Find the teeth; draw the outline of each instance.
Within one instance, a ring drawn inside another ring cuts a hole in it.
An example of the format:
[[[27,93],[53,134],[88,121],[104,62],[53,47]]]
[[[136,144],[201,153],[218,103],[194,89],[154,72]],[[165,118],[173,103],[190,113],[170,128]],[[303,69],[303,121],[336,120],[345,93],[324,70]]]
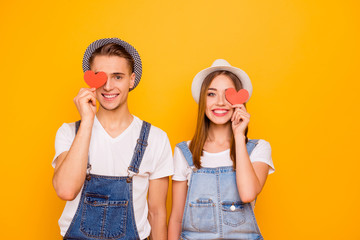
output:
[[[225,113],[228,111],[226,110],[214,110],[214,113],[223,114],[221,113]]]
[[[113,98],[117,96],[118,95],[102,95],[106,98]]]

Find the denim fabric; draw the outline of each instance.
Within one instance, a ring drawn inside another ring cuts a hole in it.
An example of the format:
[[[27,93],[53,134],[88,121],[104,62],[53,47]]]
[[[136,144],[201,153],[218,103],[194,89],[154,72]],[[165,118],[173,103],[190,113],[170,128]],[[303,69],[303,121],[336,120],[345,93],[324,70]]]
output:
[[[86,179],[83,188],[79,205],[67,232],[63,239],[105,239],[128,240],[138,240],[139,238],[135,220],[133,202],[133,193],[132,178],[128,176],[120,176],[118,177],[89,174]],[[144,121],[138,141],[134,151],[134,156],[128,169],[138,170],[140,166],[147,144],[148,135],[151,125]],[[75,127],[77,132],[78,126]]]
[[[190,179],[185,206],[182,225],[182,230],[180,239],[188,240],[201,239],[236,239],[240,240],[259,239],[263,239],[259,230],[251,204],[242,202],[239,196],[236,183],[236,173],[232,167],[219,167],[217,168],[203,168],[193,171]],[[177,145],[182,151],[190,166],[193,166],[192,156],[187,146],[186,141]],[[257,140],[250,140],[247,144],[247,148],[249,156],[257,143]]]
[[[130,162],[129,170],[135,173],[139,173],[139,168],[147,145],[147,141],[149,134],[151,125],[148,123],[144,121],[142,127],[140,135],[138,141],[137,139],[137,144],[134,150],[134,152],[131,163]]]

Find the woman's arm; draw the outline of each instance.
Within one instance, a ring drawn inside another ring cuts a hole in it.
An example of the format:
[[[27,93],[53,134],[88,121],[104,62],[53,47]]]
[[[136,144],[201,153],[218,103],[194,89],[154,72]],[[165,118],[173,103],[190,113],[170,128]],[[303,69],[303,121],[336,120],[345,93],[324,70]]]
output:
[[[178,240],[180,236],[181,230],[182,219],[186,200],[187,192],[187,181],[174,181],[173,179],[172,184],[172,209],[169,221],[168,234],[168,240]]]
[[[261,162],[257,162],[251,163],[246,147],[245,136],[235,136],[236,152],[236,178],[237,186],[240,198],[243,202],[251,202],[255,200],[257,196],[261,191],[266,181],[268,175],[269,167],[266,163]]]
[[[245,129],[247,128],[250,118],[250,114],[246,110],[245,106],[243,104],[239,105],[234,105],[235,109],[234,113],[232,117],[232,127],[235,140],[236,162],[236,176],[237,186],[240,198],[243,202],[251,202],[255,200],[257,196],[261,191],[266,181],[269,169],[269,165],[265,163],[261,162],[257,162],[251,163],[249,155],[247,151],[246,144]]]

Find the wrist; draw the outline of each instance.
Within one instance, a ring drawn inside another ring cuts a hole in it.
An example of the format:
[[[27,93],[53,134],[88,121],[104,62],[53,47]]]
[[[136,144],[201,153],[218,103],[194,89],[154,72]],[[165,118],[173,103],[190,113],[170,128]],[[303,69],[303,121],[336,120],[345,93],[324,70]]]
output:
[[[234,135],[235,141],[237,143],[243,143],[241,142],[245,143],[246,137],[243,133],[239,134]]]
[[[94,120],[94,118],[90,119],[92,118],[82,118],[81,121],[81,127],[84,128],[92,128]]]

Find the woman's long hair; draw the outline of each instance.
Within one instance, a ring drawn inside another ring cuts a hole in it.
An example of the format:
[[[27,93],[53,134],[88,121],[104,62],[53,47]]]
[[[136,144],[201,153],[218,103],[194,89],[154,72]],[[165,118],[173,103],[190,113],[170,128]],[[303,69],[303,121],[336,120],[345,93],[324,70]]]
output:
[[[189,146],[191,152],[193,157],[193,162],[196,168],[199,169],[201,168],[200,158],[203,154],[203,148],[206,141],[208,137],[208,133],[210,124],[210,119],[205,115],[206,106],[207,92],[210,85],[212,81],[216,76],[223,75],[228,76],[233,82],[237,91],[243,88],[241,82],[236,75],[228,71],[219,70],[221,71],[216,71],[209,74],[204,80],[201,87],[198,108],[198,114],[196,130],[194,135]],[[233,166],[235,170],[236,164],[235,139],[232,132],[230,147],[230,156],[233,162]],[[245,131],[246,143],[248,142],[247,133],[249,132],[247,127]]]

